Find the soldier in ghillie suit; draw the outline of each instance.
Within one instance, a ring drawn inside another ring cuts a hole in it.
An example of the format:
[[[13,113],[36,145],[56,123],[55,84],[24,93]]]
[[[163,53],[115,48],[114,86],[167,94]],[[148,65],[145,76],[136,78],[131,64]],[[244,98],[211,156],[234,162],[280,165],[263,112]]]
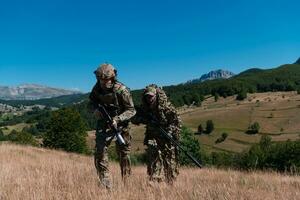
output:
[[[146,151],[148,159],[147,168],[147,172],[151,181],[157,181],[159,182],[163,180],[162,172],[164,172],[166,182],[172,184],[175,180],[179,172],[178,169],[178,152],[176,147],[172,144],[170,140],[161,133],[159,126],[165,130],[172,138],[178,141],[181,126],[181,122],[179,117],[174,107],[168,99],[164,91],[155,85],[153,84],[146,87],[143,93],[142,98],[142,104],[137,116],[133,120],[134,123],[146,123],[146,131],[145,136],[144,143],[147,147]]]
[[[101,184],[107,188],[111,187],[108,164],[108,148],[114,138],[112,135],[112,131],[109,126],[103,118],[103,116],[98,109],[98,104],[104,105],[110,116],[112,117],[114,126],[121,130],[121,134],[125,141],[125,145],[121,145],[116,142],[116,150],[119,157],[122,177],[125,180],[131,173],[131,165],[129,156],[131,143],[131,137],[129,127],[129,121],[136,113],[131,95],[129,89],[119,82],[116,79],[117,72],[111,64],[101,64],[94,73],[96,75],[97,81],[90,94],[89,99],[89,110],[94,113],[94,115],[97,119],[96,142],[96,146],[94,158],[96,168]]]

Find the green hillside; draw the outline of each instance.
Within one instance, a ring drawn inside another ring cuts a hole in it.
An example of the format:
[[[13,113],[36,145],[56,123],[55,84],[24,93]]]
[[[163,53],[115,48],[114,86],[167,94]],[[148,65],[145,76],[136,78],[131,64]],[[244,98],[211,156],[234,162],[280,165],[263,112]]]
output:
[[[229,79],[223,79],[201,82],[203,83],[186,84],[182,84],[164,87],[164,89],[176,107],[180,107],[184,105],[189,105],[193,104],[197,106],[205,99],[204,96],[215,95],[223,97],[231,96],[240,93],[270,92],[283,91],[289,91],[300,90],[300,64],[286,64],[288,65],[283,65],[277,68],[265,70],[255,68],[247,70]],[[43,99],[32,101],[0,101],[0,103],[3,103],[15,106],[21,105],[32,105],[39,104],[57,108],[68,106],[74,106],[86,120],[91,130],[95,127],[95,121],[90,113],[86,112],[86,107],[88,94],[78,94],[76,95],[70,95],[58,97],[50,99]],[[134,101],[137,107],[140,103],[142,90],[134,90],[132,92]],[[16,120],[12,119],[14,121],[19,122],[23,120],[28,121],[36,121],[36,118],[32,120],[25,117],[16,117],[21,119]],[[6,124],[13,125],[15,122],[6,122]]]
[[[213,120],[215,128],[213,132],[208,134],[195,135],[204,147],[210,151],[221,150],[221,151],[240,152],[247,149],[252,145],[260,140],[263,135],[267,135],[271,137],[273,142],[282,142],[288,140],[300,140],[300,95],[295,92],[269,92],[265,93],[256,93],[248,95],[247,99],[241,101],[237,101],[234,96],[223,98],[216,102],[211,98],[204,101],[202,106],[197,108],[191,108],[181,111],[181,117],[184,124],[196,133],[200,123],[205,129],[207,120]],[[251,134],[247,133],[248,127],[257,121],[261,127],[257,134]],[[228,136],[225,141],[218,143],[215,141],[225,132]]]
[[[216,80],[208,81],[202,83],[194,84],[184,84],[173,86],[168,86],[164,88],[170,97],[173,102],[176,106],[181,106],[185,104],[190,105],[194,100],[196,104],[197,102],[202,100],[204,95],[213,95],[217,94],[224,97],[231,96],[238,93],[243,91],[250,93],[258,92],[281,91],[291,91],[300,89],[300,65],[296,64],[286,64],[288,65],[283,65],[277,68],[267,70],[255,69],[250,69],[243,72],[229,79]]]

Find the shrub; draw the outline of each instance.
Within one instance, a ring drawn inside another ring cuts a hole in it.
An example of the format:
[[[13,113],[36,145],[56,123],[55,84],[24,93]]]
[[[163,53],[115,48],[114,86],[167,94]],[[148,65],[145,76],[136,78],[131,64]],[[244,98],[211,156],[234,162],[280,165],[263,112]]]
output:
[[[247,133],[250,134],[255,134],[259,132],[260,128],[260,126],[258,122],[254,122],[253,124],[248,127],[248,129]]]
[[[282,172],[300,173],[300,141],[292,141],[294,142],[289,141],[277,143],[272,143],[270,136],[262,136],[262,137],[259,143],[252,146],[249,151],[240,154],[237,164],[238,164],[238,168],[249,170],[254,169],[270,169]]]
[[[6,138],[1,128],[0,131],[0,141],[2,141],[6,140]]]
[[[45,134],[43,138],[43,145],[47,147],[53,148],[62,149],[66,151],[81,153],[87,153],[87,148],[86,139],[85,139],[87,135],[86,131],[86,127],[84,122],[79,113],[73,109],[69,108],[64,108],[59,110],[52,113],[49,124],[49,130]]]
[[[228,136],[229,135],[225,132],[223,133],[222,133],[221,137],[220,137],[215,141],[216,145],[217,143],[221,143],[221,142],[225,141]]]
[[[204,131],[204,130],[201,124],[199,124],[198,129],[198,130],[197,134],[201,135]]]
[[[230,167],[234,166],[235,155],[234,153],[224,152],[212,152],[211,157],[211,163],[213,166],[220,167]]]
[[[131,162],[132,165],[136,165],[145,164],[147,161],[147,157],[146,153],[141,153],[137,154],[134,154],[130,156]]]
[[[25,132],[27,132],[35,136],[41,135],[40,134],[40,133],[36,126],[34,125],[29,126],[31,127],[24,127],[22,131]]]
[[[214,97],[215,102],[217,102],[219,99],[219,95],[220,94],[216,93],[215,92]]]
[[[239,92],[236,98],[236,100],[241,100],[239,101],[246,99],[247,97],[247,92],[244,90],[243,90]]]
[[[212,120],[207,120],[206,125],[206,133],[209,134],[214,130],[214,124]]]
[[[180,143],[183,148],[188,152],[196,159],[199,161],[200,161],[202,157],[201,154],[200,149],[200,145],[199,141],[192,136],[192,131],[189,129],[185,127],[183,127],[181,132]],[[179,158],[180,163],[184,165],[190,165],[194,163],[183,153],[185,152],[180,151]]]

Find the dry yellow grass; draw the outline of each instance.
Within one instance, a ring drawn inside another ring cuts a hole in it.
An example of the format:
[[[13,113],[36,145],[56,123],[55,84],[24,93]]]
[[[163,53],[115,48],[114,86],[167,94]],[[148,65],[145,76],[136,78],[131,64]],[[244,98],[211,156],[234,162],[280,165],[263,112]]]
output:
[[[113,190],[109,192],[98,186],[97,180],[92,157],[85,156],[37,148],[0,143],[0,199],[73,199],[161,199],[256,199],[270,200],[277,199],[300,199],[300,178],[297,176],[290,176],[273,173],[269,173],[257,172],[247,173],[229,170],[181,168],[181,172],[176,183],[172,186],[161,184],[149,186],[146,176],[145,167],[142,166],[133,168],[133,175],[125,187],[120,178],[119,168],[117,164],[111,164],[112,179],[114,183]]]
[[[196,136],[200,141],[202,145],[206,145],[215,150],[223,150],[227,151],[240,152],[250,147],[251,144],[256,143],[260,140],[262,134],[270,135],[273,141],[277,141],[296,140],[300,139],[300,96],[295,92],[268,92],[266,93],[262,93],[248,94],[248,98],[243,101],[237,101],[234,96],[227,97],[226,99],[222,98],[215,102],[213,97],[208,98],[203,102],[201,107],[195,108],[189,108],[184,110],[180,110],[182,120],[185,125],[196,132],[197,128],[200,123],[205,126],[205,122],[209,119],[213,120],[215,124],[215,130],[209,135]],[[259,122],[261,128],[260,132],[261,134],[249,135],[245,133],[250,124],[254,123],[255,121]],[[215,144],[216,139],[220,137],[223,132],[228,132],[228,137],[223,143]]]

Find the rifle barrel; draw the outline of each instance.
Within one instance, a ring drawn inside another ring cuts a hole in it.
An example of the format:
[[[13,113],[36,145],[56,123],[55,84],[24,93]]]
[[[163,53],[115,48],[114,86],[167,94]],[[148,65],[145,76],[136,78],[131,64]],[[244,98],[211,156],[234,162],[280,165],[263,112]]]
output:
[[[159,127],[161,131],[162,132],[163,132],[166,137],[168,137],[169,140],[183,151],[185,155],[191,159],[194,163],[195,164],[200,168],[202,168],[202,166],[199,162],[198,160],[197,160],[182,147],[177,141],[172,138],[173,137],[169,135],[163,128],[159,126]]]

